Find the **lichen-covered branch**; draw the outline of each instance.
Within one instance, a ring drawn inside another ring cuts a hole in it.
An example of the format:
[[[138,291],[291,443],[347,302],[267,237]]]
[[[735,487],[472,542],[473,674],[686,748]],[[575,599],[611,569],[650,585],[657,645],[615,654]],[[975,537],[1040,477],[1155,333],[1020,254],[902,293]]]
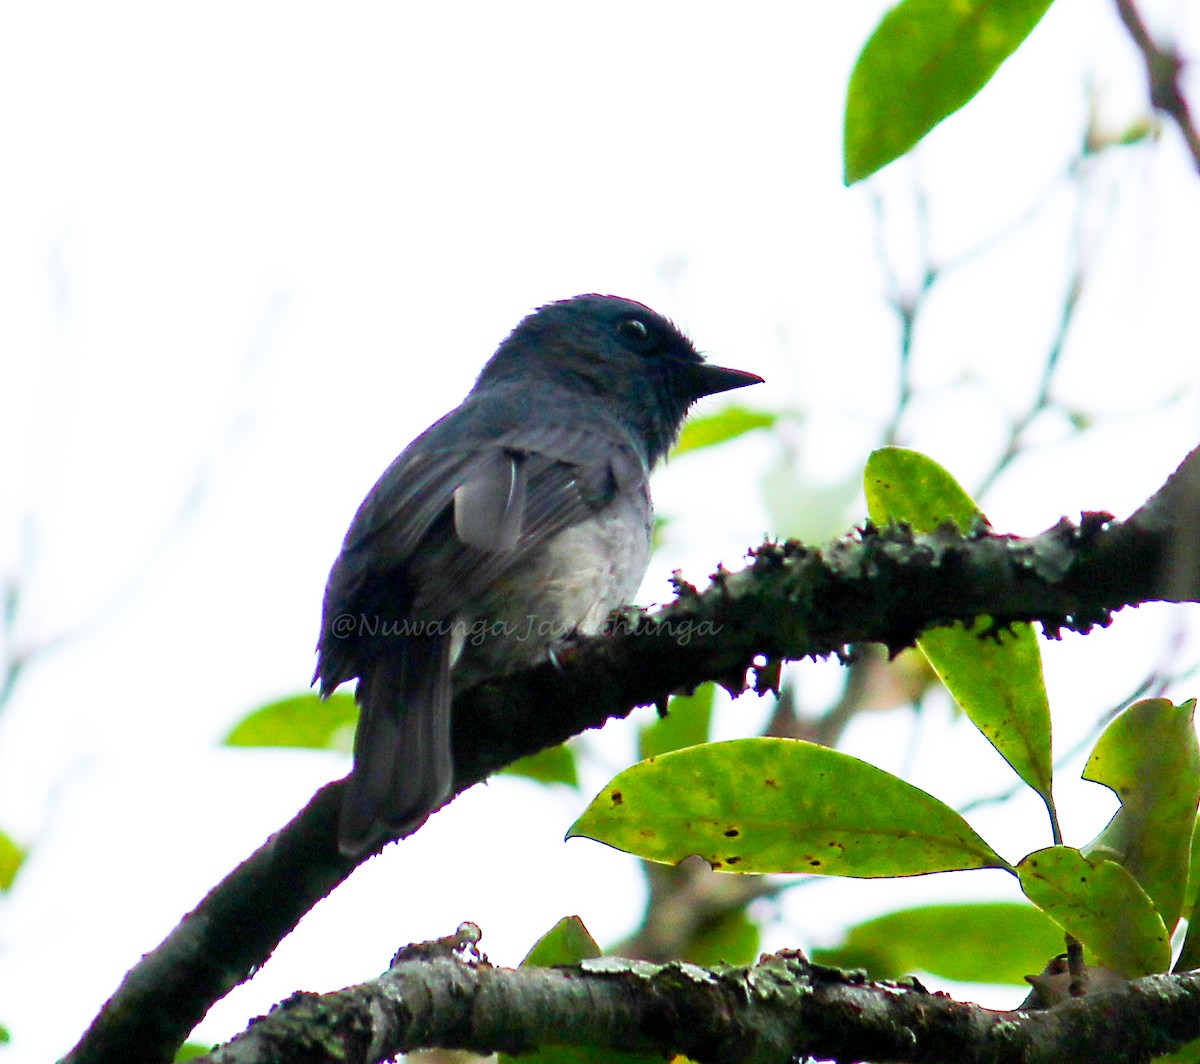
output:
[[[812,964],[795,951],[765,956],[752,966],[708,969],[677,962],[657,964],[606,957],[571,967],[515,969],[494,968],[473,949],[479,929],[464,924],[455,937],[402,950],[383,977],[330,995],[297,994],[231,1042],[201,1060],[214,1064],[252,1064],[301,1059],[314,1064],[370,1064],[423,1047],[518,1053],[553,1044],[669,1056],[682,1054],[702,1064],[784,1064],[798,1058],[976,1064],[1131,1064],[1174,1049],[1200,1032],[1200,975],[1153,977],[1039,1012],[997,1012],[928,992],[915,982],[869,982],[860,976]]]
[[[843,652],[848,643],[877,642],[899,651],[927,627],[989,616],[996,633],[1015,621],[1038,621],[1049,635],[1109,624],[1114,611],[1150,600],[1200,602],[1200,449],[1137,513],[1122,523],[1105,514],[1085,514],[1079,524],[1065,520],[1038,536],[1020,539],[977,528],[965,533],[949,528],[919,536],[904,528],[868,529],[819,550],[792,543],[762,545],[741,572],[718,572],[704,592],[678,580],[678,599],[655,613],[629,613],[608,636],[577,640],[549,663],[469,690],[455,702],[454,758],[457,794],[513,761],[630,712],[637,706],[665,702],[669,694],[713,680],[740,691],[750,673],[757,688],[773,683],[772,661]],[[301,812],[210,893],[163,942],[131,971],[69,1058],[71,1064],[171,1060],[174,1051],[213,1003],[251,974],[307,911],[356,867],[336,850],[336,821],[341,781],[324,787]]]

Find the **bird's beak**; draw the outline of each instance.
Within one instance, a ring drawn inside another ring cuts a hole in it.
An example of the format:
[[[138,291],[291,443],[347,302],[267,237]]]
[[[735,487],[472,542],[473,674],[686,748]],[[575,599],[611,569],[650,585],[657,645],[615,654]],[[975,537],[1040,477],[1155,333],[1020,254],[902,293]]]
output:
[[[763,378],[753,373],[704,363],[700,363],[691,368],[690,380],[693,399],[764,382]]]

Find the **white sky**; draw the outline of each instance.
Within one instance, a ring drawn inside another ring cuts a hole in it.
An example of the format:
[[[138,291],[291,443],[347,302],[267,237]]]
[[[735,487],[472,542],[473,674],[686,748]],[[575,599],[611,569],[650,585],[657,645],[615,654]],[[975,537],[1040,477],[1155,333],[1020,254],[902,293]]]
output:
[[[1024,409],[1055,325],[1077,210],[1085,219],[1090,280],[1056,393],[1101,421],[1099,429],[1065,445],[1062,418],[1046,417],[1031,434],[1048,446],[1014,465],[986,502],[996,527],[1028,534],[1084,507],[1130,512],[1200,438],[1195,316],[1200,185],[1170,127],[1156,148],[1112,152],[1092,168],[1084,197],[1061,177],[1084,126],[1090,84],[1102,128],[1119,129],[1143,115],[1140,64],[1107,6],[1062,0],[979,98],[866,190],[840,185],[841,110],[849,67],[884,5],[718,4],[400,4],[8,5],[0,14],[0,454],[0,576],[19,579],[22,606],[11,654],[42,648],[0,720],[0,826],[34,848],[14,891],[0,899],[0,1020],[14,1035],[3,1061],[45,1060],[68,1050],[122,976],[219,878],[347,764],[335,755],[222,751],[215,742],[248,709],[308,684],[324,579],[356,504],[388,461],[424,426],[459,401],[497,342],[530,307],[588,290],[629,295],[675,318],[714,360],[763,373],[768,384],[738,398],[801,415],[788,437],[802,455],[768,515],[761,478],[780,462],[779,438],[675,462],[656,482],[658,508],[674,522],[640,599],[664,600],[672,568],[697,581],[772,531],[835,535],[863,513],[845,498],[894,403],[896,324],[885,304],[873,194],[883,201],[890,252],[906,285],[919,276],[911,202],[918,187],[928,193],[934,259],[957,259],[1036,209],[1025,224],[946,275],[918,329],[914,372],[921,394],[904,434],[971,484],[994,462],[1007,415]],[[630,759],[632,726],[611,725],[595,748],[582,797],[505,780],[476,790],[355,876],[304,921],[257,978],[214,1009],[198,1036],[224,1039],[293,989],[328,990],[377,975],[397,947],[478,920],[493,961],[513,964],[559,916],[578,912],[602,943],[628,932],[643,899],[632,861],[563,833],[588,797]],[[1100,635],[1047,648],[1061,749],[1166,653],[1182,610],[1142,608]],[[872,716],[849,735],[850,748],[956,802],[1007,786],[1007,769],[966,726],[938,731],[935,709],[914,740],[911,715]],[[829,941],[841,926],[910,900],[1013,893],[983,873],[894,884],[828,882],[796,892],[768,936],[771,946]],[[1046,843],[1034,809],[1017,804],[974,821],[1011,857]],[[1061,797],[1077,843],[1093,835],[1113,806],[1067,775]],[[1200,17],[1186,0],[1156,0],[1147,15],[1197,55]],[[835,684],[835,665],[803,670],[800,689],[813,705]],[[750,733],[762,710],[745,698],[721,719],[727,735]]]

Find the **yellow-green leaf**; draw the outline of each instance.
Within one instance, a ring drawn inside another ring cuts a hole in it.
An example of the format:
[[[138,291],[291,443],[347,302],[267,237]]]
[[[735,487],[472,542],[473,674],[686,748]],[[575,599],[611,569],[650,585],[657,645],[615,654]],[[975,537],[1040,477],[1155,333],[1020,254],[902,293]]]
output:
[[[1178,706],[1161,697],[1135,703],[1114,719],[1100,736],[1083,772],[1083,778],[1111,788],[1123,803],[1103,832],[1082,851],[1088,857],[1098,852],[1126,867],[1150,897],[1168,929],[1174,928],[1183,908],[1191,855],[1192,837],[1200,794],[1200,753],[1193,721],[1195,699]]]
[[[578,916],[570,916],[562,919],[536,943],[522,962],[522,967],[545,967],[576,964],[583,960],[600,956],[601,951]],[[548,1045],[518,1056],[502,1053],[497,1056],[501,1064],[662,1064],[662,1055],[625,1053],[580,1046]]]
[[[602,952],[579,916],[569,916],[561,919],[535,943],[521,963],[521,967],[549,967],[559,965],[577,964],[584,959],[598,957]]]
[[[1188,929],[1178,956],[1173,967],[1173,971],[1190,971],[1200,967],[1200,922],[1194,916],[1200,891],[1200,816],[1198,816],[1193,827],[1187,891],[1185,895],[1185,909],[1182,914],[1188,921]]]
[[[861,488],[860,479],[852,469],[833,483],[808,477],[802,470],[795,454],[786,448],[774,462],[763,471],[761,478],[761,493],[773,534],[783,539],[794,538],[806,543],[821,542],[840,536],[845,527],[847,513],[859,502]]]
[[[239,722],[224,739],[224,745],[259,747],[294,747],[335,750],[345,752],[351,751],[358,710],[352,695],[336,693],[325,699],[307,693],[272,702],[250,713]]]
[[[700,686],[691,696],[675,696],[669,700],[666,717],[655,719],[639,731],[639,753],[642,758],[660,755],[678,749],[703,743],[707,740],[716,688],[716,684],[708,683]]]
[[[688,944],[682,959],[694,964],[707,967],[723,964],[751,964],[757,957],[761,949],[761,936],[759,928],[743,907],[723,914],[714,921],[706,922],[704,926]]]
[[[880,525],[892,521],[906,523],[919,533],[930,533],[947,521],[966,531],[982,517],[979,507],[946,469],[925,454],[905,448],[890,446],[875,450],[869,457],[864,474],[864,487],[871,519]]]
[[[1154,1056],[1152,1064],[1200,1064],[1200,1039],[1187,1043],[1174,1053],[1162,1056]]]
[[[0,830],[0,892],[6,891],[10,889],[21,866],[27,855],[27,851],[16,843],[9,835]]]
[[[970,630],[959,626],[926,631],[917,643],[960,707],[1024,781],[1053,809],[1052,785],[1051,722],[1037,637],[1028,624],[1016,624],[997,639],[981,635],[990,625],[988,618],[980,618]],[[930,533],[948,521],[966,531],[983,517],[979,508],[946,470],[927,456],[904,448],[890,447],[875,451],[869,459],[863,478],[871,519],[880,525],[892,521],[907,523],[918,533]]]
[[[531,779],[541,783],[556,783],[578,788],[578,779],[574,749],[567,743],[562,743],[519,759],[501,770],[501,774],[517,776]]]
[[[686,422],[672,453],[676,456],[729,441],[755,429],[772,427],[779,418],[776,414],[738,406],[729,406],[712,414],[691,417]]]
[[[894,978],[920,970],[943,978],[966,982],[1023,985],[1027,976],[1042,971],[1047,961],[1064,950],[1064,931],[1037,907],[1025,903],[984,902],[928,905],[885,914],[849,929],[841,946],[812,952],[813,962],[844,968],[865,968],[873,979]]]
[[[752,738],[687,748],[642,762],[622,772],[596,797],[570,830],[567,837],[588,837],[653,861],[672,864],[697,853],[716,869],[741,872],[783,872],[866,877],[908,876],[948,870],[1008,866],[958,814],[931,795],[886,772],[848,755],[796,739]]]
[[[1193,824],[1191,853],[1188,878],[1188,889],[1185,898],[1185,909],[1182,915],[1200,928],[1200,922],[1193,921],[1192,914],[1196,909],[1197,895],[1200,891],[1200,814]]]
[[[903,0],[884,16],[861,52],[851,76],[847,96],[844,131],[844,172],[847,185],[868,176],[910,149],[934,126],[968,102],[988,81],[1000,65],[1028,36],[1049,6],[1051,0]]]
[[[1024,782],[1049,802],[1052,796],[1051,723],[1037,637],[1028,624],[1017,624],[997,639],[986,633],[991,621],[981,618],[969,629],[960,625],[924,632],[917,644],[956,702]]]
[[[1023,859],[1017,867],[1024,893],[1056,922],[1085,945],[1095,963],[1109,968],[1130,979],[1167,970],[1171,961],[1170,937],[1149,896],[1125,868],[1111,860],[1090,860],[1072,847],[1056,846],[1034,852]]]

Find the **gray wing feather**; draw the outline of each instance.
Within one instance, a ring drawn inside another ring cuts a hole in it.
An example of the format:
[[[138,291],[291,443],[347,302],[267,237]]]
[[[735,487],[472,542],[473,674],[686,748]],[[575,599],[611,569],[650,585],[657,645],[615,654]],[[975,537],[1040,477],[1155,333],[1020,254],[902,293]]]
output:
[[[519,457],[500,449],[492,449],[471,468],[467,479],[456,488],[453,495],[455,534],[463,544],[481,551],[496,552],[509,551],[516,545],[522,529],[525,497],[524,472],[526,465]]]

